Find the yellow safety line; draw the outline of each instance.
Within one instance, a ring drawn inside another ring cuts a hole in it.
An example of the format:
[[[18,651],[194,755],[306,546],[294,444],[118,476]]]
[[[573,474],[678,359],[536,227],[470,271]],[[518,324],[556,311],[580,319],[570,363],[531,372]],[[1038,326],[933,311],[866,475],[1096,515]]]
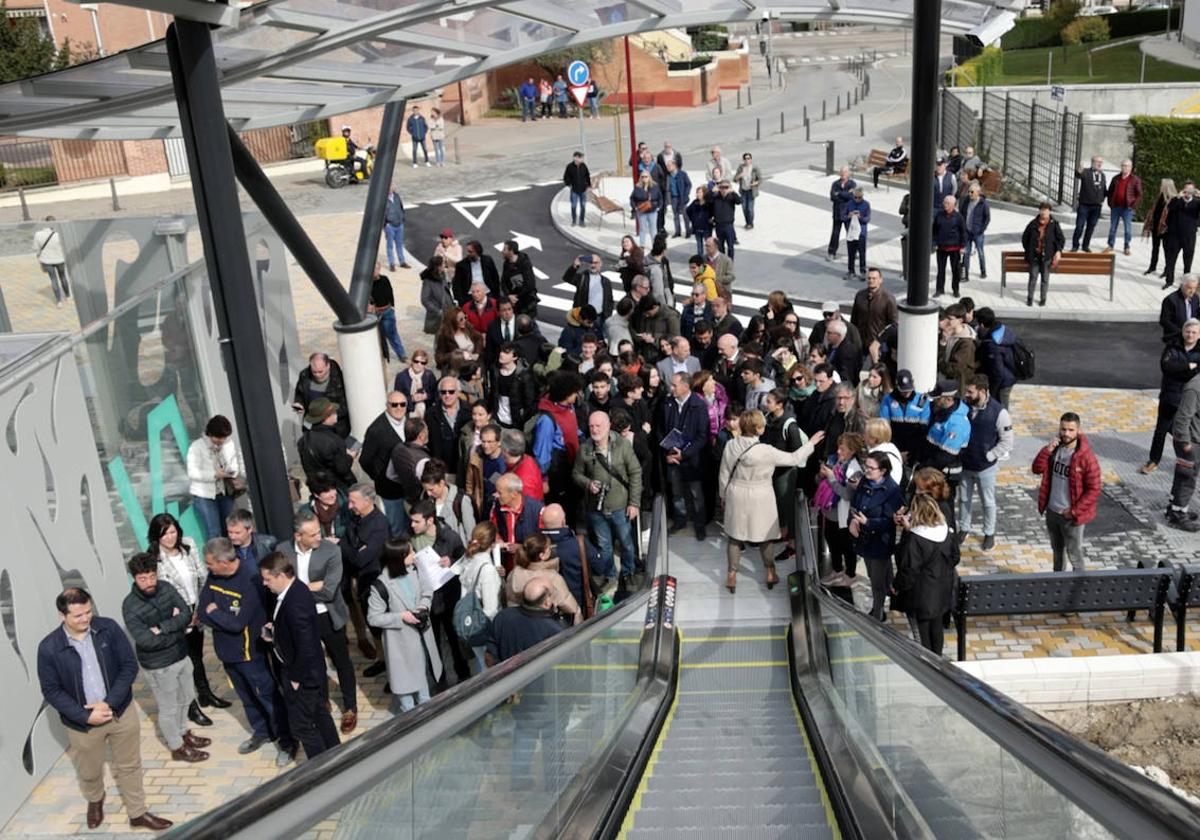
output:
[[[708,690],[693,690],[679,691],[679,695],[719,695],[742,694],[758,694],[790,692],[790,689],[765,689],[754,688],[750,689],[730,689]]]
[[[764,641],[785,640],[787,635],[745,635],[743,636],[717,636],[699,637],[686,640],[687,643],[749,641]]]
[[[830,665],[888,661],[888,657],[881,655],[870,655],[866,656],[850,657],[830,660]]]
[[[664,743],[668,735],[679,700],[678,681],[675,694],[662,729],[652,751],[649,759],[622,822],[618,836],[618,840],[625,840],[633,826],[636,814],[640,808],[642,799],[645,792]],[[677,628],[681,641],[683,640],[683,631]]]
[[[826,815],[827,821],[835,840],[840,840],[841,835],[821,772],[816,760],[803,720],[794,695],[790,695],[791,703],[796,723],[804,741],[809,761]]]
[[[636,670],[639,666],[636,664],[611,664],[605,665],[565,663],[553,666],[553,670],[580,670],[584,671],[599,670]]]
[[[826,634],[827,638],[841,638],[852,637],[862,635],[855,631],[839,631]]]
[[[743,661],[721,662],[702,663],[682,664],[680,669],[707,669],[740,668],[777,667],[789,665],[786,660],[778,661],[764,661]]]
[[[592,644],[640,644],[642,640],[640,637],[635,638],[621,639],[597,639],[593,640]]]

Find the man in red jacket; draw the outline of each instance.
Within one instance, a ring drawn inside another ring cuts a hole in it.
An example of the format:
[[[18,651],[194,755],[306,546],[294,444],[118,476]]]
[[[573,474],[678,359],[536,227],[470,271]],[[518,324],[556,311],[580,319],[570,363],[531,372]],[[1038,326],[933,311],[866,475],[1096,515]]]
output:
[[[1107,189],[1107,198],[1111,214],[1110,228],[1105,253],[1112,252],[1115,247],[1118,225],[1124,224],[1124,254],[1128,256],[1131,252],[1132,221],[1135,210],[1142,200],[1143,190],[1140,178],[1132,172],[1132,160],[1126,159],[1122,161],[1120,174],[1112,179]]]
[[[1064,567],[1064,553],[1069,554],[1074,571],[1085,571],[1082,542],[1085,525],[1094,519],[1102,484],[1099,463],[1084,434],[1080,432],[1080,417],[1072,411],[1061,416],[1058,436],[1040,450],[1032,465],[1032,473],[1042,476],[1038,499],[1038,512],[1044,514],[1053,553],[1054,571],[1062,571]]]

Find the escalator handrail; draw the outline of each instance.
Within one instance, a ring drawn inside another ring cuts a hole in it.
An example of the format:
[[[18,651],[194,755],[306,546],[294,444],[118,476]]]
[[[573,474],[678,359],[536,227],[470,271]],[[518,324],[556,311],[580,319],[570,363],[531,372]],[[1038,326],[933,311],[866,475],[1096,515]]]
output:
[[[173,830],[168,836],[174,840],[245,837],[254,840],[267,836],[296,836],[360,795],[394,771],[453,734],[588,645],[598,636],[645,608],[651,594],[648,586],[609,610],[568,629],[442,693],[408,713],[397,716]],[[666,524],[665,504],[660,494],[654,501],[649,550],[646,560],[647,581],[653,581],[651,573],[659,561]]]
[[[1089,743],[1072,734],[946,660],[824,591],[816,579],[817,561],[809,512],[802,493],[797,493],[797,515],[805,564],[801,571],[808,576],[807,591],[821,609],[866,638],[900,668],[1088,814],[1119,836],[1143,839],[1200,836],[1200,809]],[[810,640],[823,639],[824,627],[808,626]],[[813,621],[812,610],[805,619]]]

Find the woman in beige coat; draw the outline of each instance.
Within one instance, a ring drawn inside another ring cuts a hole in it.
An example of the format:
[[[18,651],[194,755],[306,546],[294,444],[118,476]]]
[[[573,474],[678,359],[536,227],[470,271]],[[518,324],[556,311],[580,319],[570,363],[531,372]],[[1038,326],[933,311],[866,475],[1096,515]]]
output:
[[[514,569],[507,576],[505,591],[507,603],[513,605],[521,603],[521,595],[527,583],[536,576],[549,584],[553,606],[574,625],[582,620],[580,607],[559,571],[559,559],[553,555],[553,547],[548,537],[539,533],[527,537],[516,552]]]
[[[726,443],[720,467],[718,485],[724,504],[724,527],[727,537],[727,587],[731,593],[736,591],[737,570],[746,544],[758,546],[766,571],[766,584],[770,590],[778,581],[771,542],[780,539],[779,518],[771,480],[776,467],[802,467],[824,437],[824,432],[817,432],[795,452],[784,452],[758,440],[766,428],[765,416],[759,410],[742,412],[739,420],[740,436]]]

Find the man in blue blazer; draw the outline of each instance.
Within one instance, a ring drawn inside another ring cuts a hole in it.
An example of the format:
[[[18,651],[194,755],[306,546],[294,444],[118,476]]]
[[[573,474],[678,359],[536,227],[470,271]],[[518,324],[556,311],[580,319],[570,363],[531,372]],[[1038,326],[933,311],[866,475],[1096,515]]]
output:
[[[339,737],[326,703],[323,688],[326,682],[325,662],[317,622],[316,604],[311,592],[303,582],[297,583],[293,563],[282,552],[273,552],[260,560],[258,565],[264,585],[274,597],[272,618],[264,628],[264,637],[273,642],[278,676],[288,713],[288,723],[293,737],[300,742],[310,760],[322,752],[340,744]]]
[[[660,420],[659,439],[662,443],[674,432],[678,431],[679,445],[664,449],[667,467],[667,475],[672,494],[673,520],[672,533],[686,527],[688,517],[692,519],[697,540],[705,540],[707,522],[702,481],[701,457],[709,442],[709,421],[707,408],[702,398],[691,392],[691,375],[684,373],[676,373],[670,377],[671,397],[665,400]]]

